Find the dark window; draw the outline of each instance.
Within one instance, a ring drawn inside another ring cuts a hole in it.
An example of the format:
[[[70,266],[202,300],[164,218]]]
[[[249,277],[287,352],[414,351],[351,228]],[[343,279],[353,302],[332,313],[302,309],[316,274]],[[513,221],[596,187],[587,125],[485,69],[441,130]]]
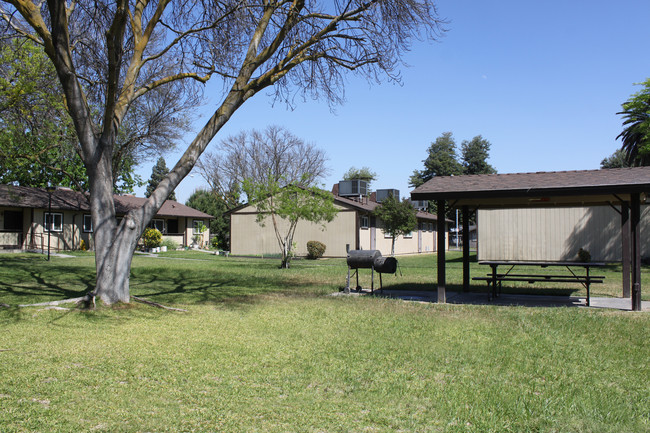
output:
[[[92,224],[92,220],[91,215],[83,215],[83,232],[90,233],[88,232],[93,232]]]
[[[366,215],[360,217],[360,227],[363,229],[367,229],[369,226],[369,220],[368,216],[364,216]]]
[[[156,229],[162,233],[166,233],[164,229],[164,220],[160,219],[154,219],[150,222],[149,227]]]
[[[8,211],[4,211],[4,230],[17,230],[22,231],[23,227],[23,223],[22,218],[23,216],[22,211],[12,211],[6,210]]]
[[[167,224],[168,232],[172,234],[176,234],[179,233],[178,226],[178,220],[176,219],[169,219],[171,220],[167,220]]]

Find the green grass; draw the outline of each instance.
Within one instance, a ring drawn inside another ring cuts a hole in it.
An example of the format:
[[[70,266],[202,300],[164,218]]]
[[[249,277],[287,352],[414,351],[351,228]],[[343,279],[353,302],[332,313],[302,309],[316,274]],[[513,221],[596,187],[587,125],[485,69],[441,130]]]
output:
[[[295,261],[291,270],[277,270],[278,260],[225,258],[201,253],[169,252],[159,258],[135,257],[131,281],[133,294],[190,310],[186,313],[170,312],[139,304],[87,311],[13,307],[0,309],[0,432],[191,432],[650,432],[650,347],[649,314],[565,308],[535,308],[425,304],[378,298],[326,296],[344,286],[347,269],[344,260]],[[0,302],[12,305],[78,296],[93,286],[94,262],[90,253],[70,259],[53,258],[49,263],[38,255],[0,255]],[[424,289],[435,285],[435,257],[401,258],[403,276],[384,278],[385,285]],[[461,264],[452,260],[448,273],[450,284],[459,285]],[[368,271],[361,276],[369,284]]]

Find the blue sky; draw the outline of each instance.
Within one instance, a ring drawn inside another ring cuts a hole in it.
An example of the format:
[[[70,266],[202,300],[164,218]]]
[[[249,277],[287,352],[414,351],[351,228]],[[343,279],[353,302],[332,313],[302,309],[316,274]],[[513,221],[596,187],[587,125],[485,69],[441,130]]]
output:
[[[257,94],[242,107],[209,146],[209,151],[221,140],[242,130],[262,129],[271,124],[284,126],[296,135],[327,151],[331,175],[322,181],[328,189],[352,166],[368,166],[379,175],[372,188],[397,188],[403,197],[409,195],[408,179],[414,169],[421,169],[430,143],[444,132],[451,130],[458,144],[480,134],[491,143],[490,163],[501,173],[598,169],[602,159],[612,154],[621,144],[615,138],[621,131],[620,105],[641,87],[633,85],[650,77],[650,0],[593,1],[575,0],[553,0],[542,2],[516,1],[441,0],[437,3],[440,15],[449,21],[447,34],[438,42],[416,42],[404,59],[409,66],[402,68],[403,85],[385,82],[378,86],[350,76],[345,91],[346,103],[331,112],[326,101],[298,101],[293,110],[272,102],[265,94]],[[176,190],[177,199],[184,203],[194,190],[205,185],[199,175],[186,177]],[[219,102],[220,95],[215,92],[197,117],[196,130],[207,120],[207,112]],[[150,177],[152,164],[144,164],[139,171],[144,180]],[[173,167],[181,152],[165,155],[168,167]],[[144,187],[135,192],[142,197]]]

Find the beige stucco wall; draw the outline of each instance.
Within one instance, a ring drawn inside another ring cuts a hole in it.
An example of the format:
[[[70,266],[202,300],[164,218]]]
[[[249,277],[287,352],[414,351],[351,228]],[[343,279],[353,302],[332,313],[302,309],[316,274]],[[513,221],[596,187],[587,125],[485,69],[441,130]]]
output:
[[[551,208],[501,209],[479,209],[478,214],[478,260],[540,260],[559,261],[576,259],[578,250],[583,248],[589,251],[593,261],[621,261],[621,216],[609,206],[596,206],[594,207]],[[647,257],[650,253],[647,240],[650,233],[650,208],[643,205],[642,212],[641,237],[642,241],[642,256]]]
[[[27,233],[25,237],[24,248],[47,249],[49,244],[51,251],[70,250],[79,248],[81,239],[88,240],[88,233],[82,235],[81,231],[83,220],[83,213],[79,212],[52,210],[53,214],[60,213],[63,217],[63,230],[60,232],[53,231],[49,234],[44,229],[44,215],[48,210],[33,209],[33,221],[32,222],[30,209],[23,209],[24,228]]]
[[[311,240],[316,240],[324,243],[327,247],[325,257],[346,257],[348,248],[356,250],[357,232],[360,250],[377,249],[381,251],[383,255],[389,255],[391,251],[391,238],[385,236],[379,220],[376,228],[359,228],[358,215],[355,210],[336,205],[339,210],[338,214],[332,222],[325,224],[325,230],[322,230],[322,225],[299,221],[294,238],[296,246],[295,252],[299,257],[307,254],[306,243]],[[280,248],[278,244],[270,217],[266,217],[265,226],[261,227],[256,221],[257,214],[254,206],[248,206],[231,214],[231,253],[235,255],[275,255],[280,253]],[[436,248],[436,231],[415,229],[409,239],[401,236],[396,239],[395,250],[396,255],[434,252]],[[372,243],[373,232],[375,237],[374,248]],[[287,228],[285,223],[282,228]]]
[[[299,256],[305,256],[307,252],[306,243],[311,240],[320,241],[326,245],[325,257],[342,257],[346,255],[346,244],[354,250],[356,242],[356,212],[337,205],[339,212],[331,222],[325,224],[325,231],[322,224],[315,224],[299,220],[294,237],[296,248],[295,253]],[[248,206],[231,214],[231,253],[235,255],[274,255],[280,253],[280,248],[274,232],[273,223],[270,217],[266,218],[264,228],[256,222],[257,213],[253,206]],[[283,231],[287,226],[286,221],[279,220]]]
[[[399,236],[395,239],[395,255],[413,254],[422,253],[430,253],[436,251],[436,231],[420,230],[414,229],[410,237]],[[389,255],[391,251],[392,238],[386,234],[382,228],[377,228],[376,249],[380,250],[383,255]]]

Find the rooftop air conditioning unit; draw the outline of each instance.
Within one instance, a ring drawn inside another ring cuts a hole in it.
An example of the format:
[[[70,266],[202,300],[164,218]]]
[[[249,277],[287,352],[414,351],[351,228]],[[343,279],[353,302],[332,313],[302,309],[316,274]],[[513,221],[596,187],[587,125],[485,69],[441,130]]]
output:
[[[387,198],[387,197],[392,196],[399,202],[400,198],[399,190],[395,189],[380,189],[376,191],[376,200],[379,204],[380,203]]]
[[[358,179],[352,179],[354,180],[339,181],[339,196],[366,196],[368,188],[367,187],[367,181],[362,180]]]
[[[428,207],[428,201],[426,200],[411,200],[411,202],[414,208],[418,210],[426,211]]]

